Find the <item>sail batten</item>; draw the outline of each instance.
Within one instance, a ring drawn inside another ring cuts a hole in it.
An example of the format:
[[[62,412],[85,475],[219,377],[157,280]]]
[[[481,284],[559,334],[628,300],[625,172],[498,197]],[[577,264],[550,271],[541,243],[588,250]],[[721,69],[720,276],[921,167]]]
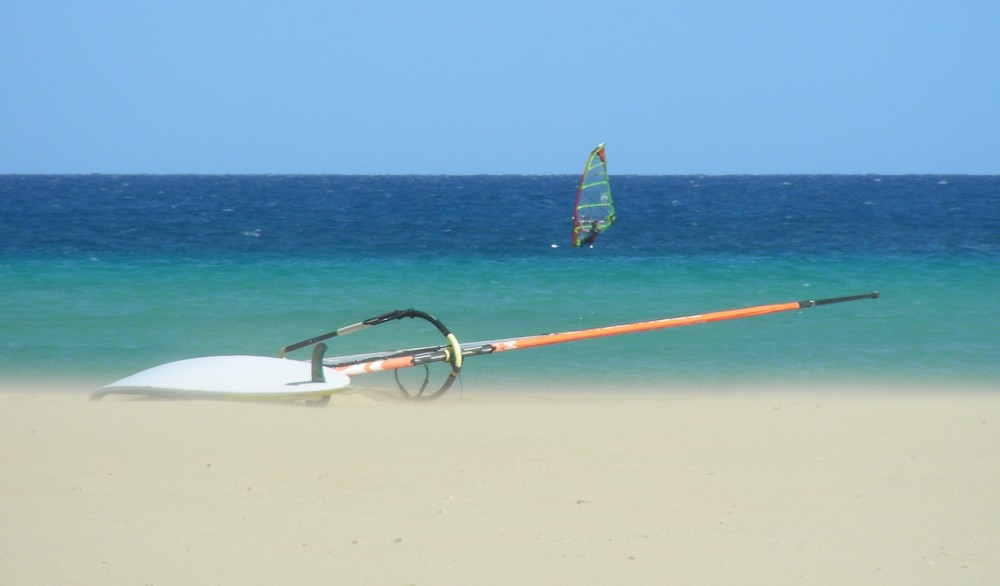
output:
[[[615,215],[607,169],[604,142],[590,153],[579,184],[574,208],[572,241],[573,247],[591,246],[599,234],[609,229],[615,220]]]

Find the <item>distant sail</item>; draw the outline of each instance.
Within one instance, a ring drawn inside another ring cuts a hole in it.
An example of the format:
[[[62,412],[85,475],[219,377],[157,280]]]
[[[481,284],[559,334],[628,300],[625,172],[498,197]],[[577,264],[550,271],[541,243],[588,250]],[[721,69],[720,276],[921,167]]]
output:
[[[578,189],[573,219],[572,245],[576,247],[592,245],[599,234],[610,228],[615,221],[615,217],[605,157],[605,145],[602,143],[590,153]]]

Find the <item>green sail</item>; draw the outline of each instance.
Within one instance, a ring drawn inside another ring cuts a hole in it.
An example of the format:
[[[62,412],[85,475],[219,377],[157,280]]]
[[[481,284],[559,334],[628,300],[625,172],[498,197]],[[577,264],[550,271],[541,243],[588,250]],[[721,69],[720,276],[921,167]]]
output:
[[[590,153],[578,188],[573,218],[572,245],[576,247],[593,245],[598,235],[611,227],[615,220],[615,216],[605,156],[605,146],[603,142]]]

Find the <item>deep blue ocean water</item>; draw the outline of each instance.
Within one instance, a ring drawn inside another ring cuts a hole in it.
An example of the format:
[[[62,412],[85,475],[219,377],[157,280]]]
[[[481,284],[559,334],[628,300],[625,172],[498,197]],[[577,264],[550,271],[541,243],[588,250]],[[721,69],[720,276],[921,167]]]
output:
[[[881,298],[744,320],[603,339],[469,359],[463,374],[463,387],[556,384],[597,386],[721,384],[780,381],[887,381],[1000,385],[1000,176],[611,176],[618,221],[590,250],[570,248],[570,218],[577,176],[30,176],[0,175],[0,381],[84,379],[102,384],[156,364],[194,356],[237,353],[274,355],[279,347],[396,308],[415,307],[438,316],[465,342],[582,328],[770,303],[881,291]],[[433,331],[409,320],[335,340],[327,354],[332,355],[439,343]]]

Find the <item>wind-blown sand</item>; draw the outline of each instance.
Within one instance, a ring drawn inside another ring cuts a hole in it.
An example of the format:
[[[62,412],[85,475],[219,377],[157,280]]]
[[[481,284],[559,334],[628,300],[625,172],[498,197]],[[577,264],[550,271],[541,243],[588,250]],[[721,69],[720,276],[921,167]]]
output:
[[[857,390],[660,391],[601,395],[465,392],[428,404],[404,403],[361,394],[337,396],[324,408],[214,401],[162,401],[117,397],[90,402],[86,394],[23,389],[0,392],[0,584],[840,584],[995,584],[1000,582],[1000,392],[949,390]]]

